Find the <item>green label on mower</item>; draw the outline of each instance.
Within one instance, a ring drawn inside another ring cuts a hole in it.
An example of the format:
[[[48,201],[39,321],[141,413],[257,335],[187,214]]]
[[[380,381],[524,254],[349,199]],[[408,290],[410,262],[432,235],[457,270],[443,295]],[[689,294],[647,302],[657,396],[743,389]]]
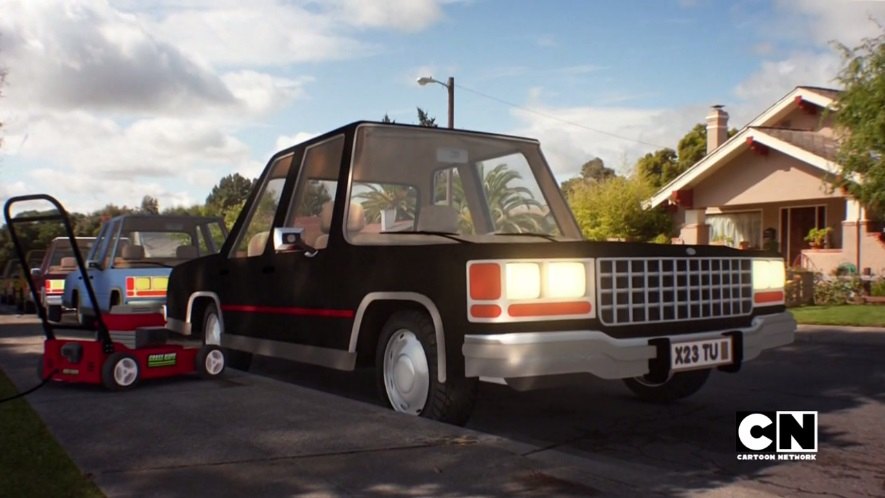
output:
[[[147,361],[147,367],[162,367],[175,366],[177,353],[166,353],[164,354],[153,354],[148,356]]]

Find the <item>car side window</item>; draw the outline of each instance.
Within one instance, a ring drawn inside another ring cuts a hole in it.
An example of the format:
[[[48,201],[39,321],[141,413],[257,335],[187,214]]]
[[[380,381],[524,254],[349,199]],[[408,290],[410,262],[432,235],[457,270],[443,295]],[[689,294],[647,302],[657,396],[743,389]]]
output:
[[[262,184],[257,196],[253,201],[243,230],[241,230],[230,257],[254,257],[263,254],[270,236],[274,216],[280,203],[282,191],[292,162],[292,155],[290,154],[276,160],[263,180]]]
[[[303,242],[318,249],[326,248],[337,189],[337,182],[340,172],[344,143],[344,135],[338,135],[306,149],[286,221],[284,226],[303,228]]]

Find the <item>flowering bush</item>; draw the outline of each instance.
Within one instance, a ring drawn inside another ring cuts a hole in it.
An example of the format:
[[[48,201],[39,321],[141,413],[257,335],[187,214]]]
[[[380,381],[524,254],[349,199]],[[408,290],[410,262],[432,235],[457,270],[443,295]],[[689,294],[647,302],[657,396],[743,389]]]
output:
[[[861,280],[856,276],[832,278],[828,278],[818,273],[815,277],[814,304],[819,305],[835,305],[860,302],[862,293]]]

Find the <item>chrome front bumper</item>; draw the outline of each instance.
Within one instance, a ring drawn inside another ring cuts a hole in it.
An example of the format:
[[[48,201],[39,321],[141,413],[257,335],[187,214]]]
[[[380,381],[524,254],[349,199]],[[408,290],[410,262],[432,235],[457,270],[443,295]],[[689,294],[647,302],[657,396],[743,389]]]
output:
[[[656,356],[656,347],[649,345],[649,340],[665,337],[674,342],[690,341],[717,338],[728,332],[742,334],[743,362],[755,358],[764,350],[793,343],[797,324],[788,311],[776,314],[755,317],[750,327],[720,330],[694,334],[624,339],[615,339],[597,330],[499,334],[495,335],[466,335],[462,351],[465,358],[465,372],[467,377],[478,377],[506,382],[508,378],[534,377],[563,374],[588,373],[607,379],[633,378],[649,373],[649,360]]]

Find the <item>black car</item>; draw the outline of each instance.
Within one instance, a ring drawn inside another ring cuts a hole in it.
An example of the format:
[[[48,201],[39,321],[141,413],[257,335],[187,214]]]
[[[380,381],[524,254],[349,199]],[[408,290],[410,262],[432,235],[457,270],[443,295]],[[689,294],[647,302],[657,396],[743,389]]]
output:
[[[357,122],[279,152],[270,161],[220,253],[183,263],[171,272],[167,300],[167,327],[228,349],[230,362],[246,366],[254,353],[346,370],[374,363],[383,396],[397,411],[463,424],[473,407],[478,379],[524,388],[561,374],[590,374],[609,379],[622,379],[641,397],[657,401],[672,401],[698,391],[713,368],[732,372],[764,350],[792,342],[797,325],[784,306],[784,264],[778,255],[719,247],[585,241],[535,140],[459,130]]]

